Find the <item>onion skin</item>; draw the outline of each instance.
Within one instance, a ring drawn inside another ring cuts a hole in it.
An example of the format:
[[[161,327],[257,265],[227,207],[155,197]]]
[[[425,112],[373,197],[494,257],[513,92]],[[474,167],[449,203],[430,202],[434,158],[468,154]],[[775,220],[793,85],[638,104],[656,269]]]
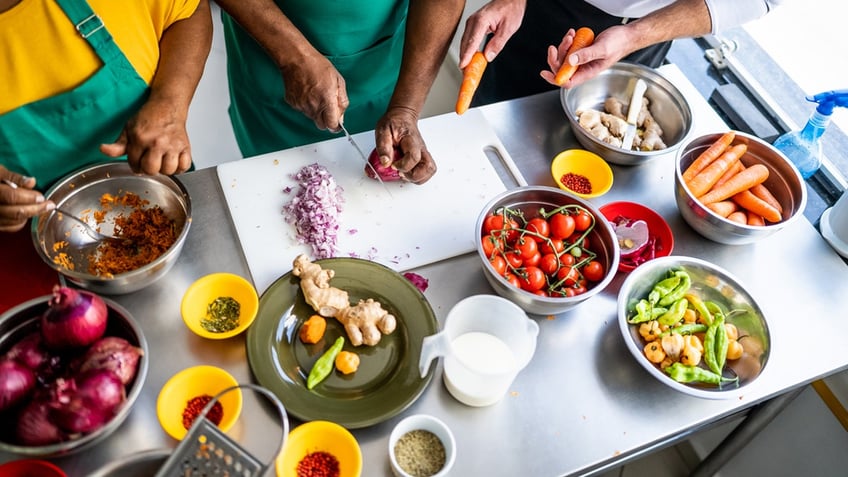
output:
[[[30,446],[40,446],[52,444],[65,440],[66,436],[57,426],[50,421],[49,416],[51,412],[51,408],[47,400],[37,399],[32,401],[23,409],[18,417],[15,429],[15,435],[19,444]]]
[[[372,179],[377,179],[376,171],[382,181],[389,182],[402,180],[399,171],[391,165],[387,166],[383,166],[380,161],[376,148],[369,154],[368,161],[373,168],[365,166],[365,172],[368,177]],[[393,163],[402,158],[402,151],[395,146],[393,156]]]
[[[123,385],[128,385],[134,378],[136,374],[139,360],[143,353],[141,349],[133,345],[123,338],[110,336],[102,338],[93,344],[83,357],[79,371],[83,373],[97,369],[103,369],[113,372],[121,381]]]
[[[5,359],[0,362],[0,411],[4,411],[13,407],[24,401],[32,392],[36,384],[36,377],[33,371],[23,364],[9,359]]]
[[[103,336],[107,327],[108,311],[106,305],[102,298],[90,292],[63,287],[57,285],[53,290],[53,297],[48,301],[49,306],[41,318],[41,328],[45,346],[49,349],[59,351],[88,346],[92,344]]]

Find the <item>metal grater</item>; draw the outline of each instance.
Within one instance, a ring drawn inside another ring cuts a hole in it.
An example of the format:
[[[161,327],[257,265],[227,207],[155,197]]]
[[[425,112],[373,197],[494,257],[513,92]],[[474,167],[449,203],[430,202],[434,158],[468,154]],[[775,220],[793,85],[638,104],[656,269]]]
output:
[[[174,452],[157,472],[156,477],[261,477],[273,463],[276,455],[272,456],[271,460],[267,465],[249,453],[240,445],[231,439],[213,423],[205,418],[208,412],[221,396],[236,389],[245,388],[261,393],[275,405],[281,417],[282,435],[278,449],[282,448],[288,433],[289,426],[286,412],[282,404],[276,396],[266,389],[257,385],[245,383],[230,387],[220,392],[206,405]]]

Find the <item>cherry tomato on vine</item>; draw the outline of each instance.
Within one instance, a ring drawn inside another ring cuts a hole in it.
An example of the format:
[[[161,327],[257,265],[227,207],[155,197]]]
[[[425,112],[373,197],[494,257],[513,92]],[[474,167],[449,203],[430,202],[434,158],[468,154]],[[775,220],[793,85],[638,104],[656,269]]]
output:
[[[523,260],[519,252],[514,250],[512,250],[505,253],[504,256],[506,260],[508,267],[513,269],[520,268],[523,264]]]
[[[587,280],[596,282],[602,280],[604,276],[604,266],[600,262],[596,260],[592,260],[585,265],[582,269],[582,273]]]
[[[538,252],[538,245],[536,241],[531,239],[530,237],[525,236],[519,238],[515,244],[515,248],[520,254],[522,259],[526,260],[530,258]]]
[[[580,280],[580,274],[576,267],[570,266],[567,267],[562,267],[557,273],[557,278],[563,281],[564,286],[568,287],[572,287]]]
[[[539,248],[542,253],[561,253],[564,249],[564,243],[561,239],[555,238],[550,238],[547,240],[542,241],[539,245]]]
[[[529,220],[525,228],[530,232],[532,232],[539,235],[530,235],[535,241],[540,242],[544,242],[546,237],[550,236],[550,225],[543,217],[537,217]]]
[[[546,283],[546,278],[544,273],[540,268],[533,266],[529,266],[524,268],[523,272],[518,277],[521,288],[527,291],[533,292],[544,287]]]
[[[516,275],[510,272],[506,272],[503,277],[513,286],[517,288],[521,288],[521,283]]]
[[[584,231],[588,229],[592,225],[593,221],[592,217],[587,211],[581,210],[576,214],[574,216],[575,230],[580,231]]]
[[[559,256],[559,260],[562,266],[566,266],[569,267],[575,264],[575,260],[574,256],[569,253],[566,253]]]
[[[505,237],[508,242],[512,242],[519,236],[519,224],[512,218],[505,219],[503,215],[499,214],[494,214],[484,218],[483,227],[483,235],[492,235],[495,237]]]
[[[529,258],[523,260],[523,266],[538,266],[539,263],[542,257],[541,253],[537,251],[536,253]]]
[[[539,296],[546,297],[550,295],[544,289],[540,289],[533,292],[533,293]]]
[[[506,261],[504,257],[500,255],[495,255],[488,259],[498,275],[504,275],[507,266]]]
[[[560,266],[560,262],[555,253],[549,253],[542,256],[540,261],[538,265],[541,270],[545,273],[550,276],[554,276],[558,270]]]
[[[567,243],[572,244],[577,243],[577,246],[584,249],[588,249],[590,243],[588,237],[583,238],[582,242],[580,242],[580,238],[581,234],[580,232],[576,232],[570,236],[566,241]]]
[[[484,254],[488,257],[492,257],[495,251],[501,250],[505,247],[502,240],[491,235],[486,235],[481,238],[482,247]]]
[[[560,239],[565,239],[573,234],[575,227],[574,218],[567,214],[563,213],[557,213],[550,217],[550,232],[551,236]]]

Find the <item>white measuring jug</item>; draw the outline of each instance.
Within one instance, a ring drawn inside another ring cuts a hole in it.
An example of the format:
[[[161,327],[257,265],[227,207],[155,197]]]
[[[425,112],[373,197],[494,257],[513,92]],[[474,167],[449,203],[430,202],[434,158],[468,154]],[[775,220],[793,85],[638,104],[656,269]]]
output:
[[[439,356],[444,357],[444,381],[447,389],[458,401],[470,406],[488,406],[500,401],[517,375],[529,362],[534,354],[539,330],[538,324],[529,318],[521,308],[507,299],[494,295],[475,295],[463,299],[448,312],[442,332],[424,338],[419,365],[421,376],[425,377],[432,361]]]

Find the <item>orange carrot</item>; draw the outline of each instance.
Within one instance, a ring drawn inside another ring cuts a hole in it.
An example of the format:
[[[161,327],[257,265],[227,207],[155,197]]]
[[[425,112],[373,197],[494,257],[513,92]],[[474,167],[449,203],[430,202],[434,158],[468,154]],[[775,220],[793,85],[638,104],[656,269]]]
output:
[[[738,223],[747,225],[747,215],[745,211],[739,210],[734,212],[727,217],[728,220]]]
[[[763,217],[748,211],[747,214],[747,225],[756,226],[765,226],[765,222]]]
[[[716,182],[713,186],[713,189],[719,186],[724,183],[737,173],[744,169],[744,165],[739,161],[735,161],[729,168]]]
[[[768,203],[782,214],[783,208],[781,204],[774,196],[768,188],[763,184],[758,184],[750,189],[754,195]]]
[[[742,157],[747,150],[746,144],[740,144],[732,147],[726,151],[718,158],[700,172],[690,181],[686,184],[694,197],[699,197],[709,192],[714,185],[729,168]],[[715,202],[722,199],[718,199],[704,203]]]
[[[595,35],[592,29],[585,27],[581,27],[576,30],[572,43],[569,47],[561,65],[555,76],[555,84],[562,85],[571,78],[578,68],[578,65],[572,65],[567,62],[568,58],[575,52],[590,45],[594,42]]]
[[[698,156],[687,168],[683,174],[684,181],[689,182],[696,175],[716,159],[720,157],[723,152],[730,146],[735,137],[735,131],[729,131],[725,133],[707,149]]]
[[[699,197],[698,200],[702,203],[706,204],[723,200],[732,197],[737,194],[748,189],[754,185],[764,182],[768,177],[769,173],[768,168],[761,164],[756,164],[738,173],[721,186]]]
[[[766,220],[773,223],[779,222],[781,219],[781,213],[765,201],[759,198],[747,189],[732,196],[732,200],[743,208],[753,213],[761,216]]]
[[[738,210],[737,204],[731,200],[722,201],[706,204],[706,207],[722,217],[726,218],[732,213]]]
[[[488,62],[482,52],[479,51],[474,53],[471,60],[463,70],[463,79],[459,91],[456,107],[456,113],[460,115],[467,111],[470,106],[473,96],[480,83]]]

